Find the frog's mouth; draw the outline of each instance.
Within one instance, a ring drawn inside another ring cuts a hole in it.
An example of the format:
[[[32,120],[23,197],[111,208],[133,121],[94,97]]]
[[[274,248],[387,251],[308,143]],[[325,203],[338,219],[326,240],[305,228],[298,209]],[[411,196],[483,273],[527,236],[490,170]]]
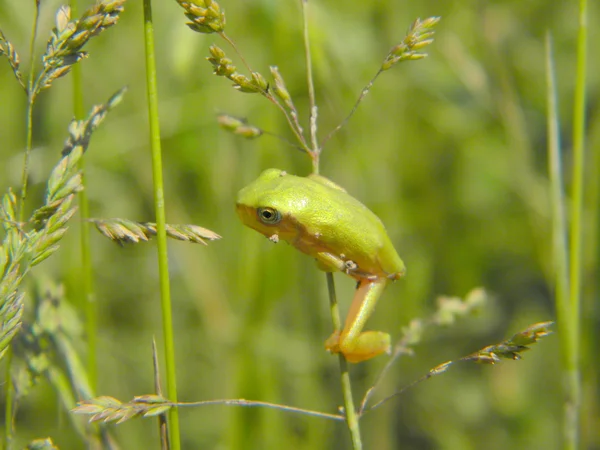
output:
[[[256,210],[253,208],[246,205],[240,203],[236,203],[236,211],[239,217],[243,224],[252,228],[254,223],[256,220]]]

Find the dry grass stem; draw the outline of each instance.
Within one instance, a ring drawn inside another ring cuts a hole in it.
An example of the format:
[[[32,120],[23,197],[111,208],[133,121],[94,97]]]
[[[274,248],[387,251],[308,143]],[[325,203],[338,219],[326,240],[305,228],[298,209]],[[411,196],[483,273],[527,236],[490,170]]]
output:
[[[361,409],[361,416],[380,407],[392,399],[397,397],[418,384],[440,374],[444,373],[453,365],[463,362],[473,362],[487,364],[495,364],[502,359],[518,360],[522,359],[521,353],[530,349],[530,345],[536,343],[542,338],[552,334],[550,327],[554,324],[550,321],[533,324],[524,330],[514,335],[510,338],[498,344],[487,346],[477,351],[459,359],[445,362],[433,368],[426,374],[417,380],[383,399],[371,407],[366,409]]]
[[[407,327],[402,328],[402,336],[395,345],[391,356],[371,387],[366,392],[361,403],[359,410],[359,415],[364,412],[368,403],[389,371],[402,355],[411,355],[415,352],[411,348],[421,342],[426,329],[432,326],[448,326],[454,323],[457,319],[471,315],[482,308],[486,302],[488,297],[485,291],[481,288],[474,288],[462,299],[458,297],[454,297],[440,296],[437,300],[438,307],[431,317],[424,319],[417,318],[412,320]]]
[[[103,396],[79,402],[77,407],[72,410],[72,413],[91,416],[89,422],[115,422],[119,424],[132,418],[141,417],[152,417],[163,413],[174,407],[197,407],[213,405],[241,406],[246,407],[263,407],[315,417],[338,421],[342,421],[346,419],[343,415],[324,413],[306,409],[260,401],[254,401],[243,399],[219,399],[195,402],[183,402],[173,403],[159,395],[145,395],[134,398],[132,401],[124,403],[112,397]]]
[[[416,60],[425,58],[427,54],[420,51],[425,47],[433,43],[434,27],[441,19],[440,17],[431,17],[424,20],[417,19],[411,26],[402,42],[391,49],[379,69],[370,81],[362,90],[351,111],[336,128],[335,128],[326,136],[321,145],[322,147],[340,130],[346,125],[357,110],[360,104],[364,99],[381,73],[390,69],[401,61]]]

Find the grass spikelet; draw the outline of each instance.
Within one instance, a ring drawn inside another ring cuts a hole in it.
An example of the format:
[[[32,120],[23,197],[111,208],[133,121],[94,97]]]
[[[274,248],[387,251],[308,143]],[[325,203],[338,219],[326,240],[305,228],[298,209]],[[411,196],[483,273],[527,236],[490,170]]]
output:
[[[87,118],[81,121],[73,120],[69,126],[69,136],[65,142],[62,154],[64,156],[68,155],[76,146],[81,146],[85,151],[88,147],[91,136],[94,130],[102,123],[108,112],[122,101],[123,97],[127,91],[126,86],[111,96],[106,103],[93,106]]]
[[[251,78],[237,72],[237,68],[233,63],[231,59],[227,57],[224,51],[216,45],[212,45],[209,49],[210,55],[207,59],[213,66],[213,73],[218,76],[223,76],[234,82],[233,87],[241,92],[248,93],[259,93],[266,95],[268,88],[268,84],[263,76],[257,72],[251,72]]]
[[[25,449],[26,450],[59,450],[59,448],[58,447],[54,445],[53,441],[49,438],[44,438],[46,439],[37,439],[29,443]]]
[[[0,360],[4,357],[10,343],[17,332],[20,328],[23,311],[23,295],[16,292],[16,289],[12,289],[8,292],[5,292],[5,285],[10,285],[11,283],[5,283],[4,279],[0,285],[0,300],[2,305],[0,308]],[[4,277],[8,278],[12,278],[12,284],[15,284],[16,273],[12,272]]]
[[[297,114],[297,111],[290,94],[287,88],[283,78],[277,66],[271,66],[270,69],[274,82],[273,92],[289,109]]]
[[[61,6],[56,13],[56,25],[53,29],[42,59],[43,63],[43,68],[36,80],[30,93],[32,103],[37,95],[43,90],[51,86],[55,80],[67,74],[73,65],[88,56],[83,48],[92,37],[96,36],[106,29],[114,25],[123,9],[124,0],[114,0],[98,3],[87,10],[79,20],[71,20],[71,11],[69,6]]]
[[[263,134],[263,130],[247,123],[246,119],[237,118],[233,116],[225,114],[220,114],[217,116],[217,120],[220,127],[235,134],[243,137],[249,139],[253,139],[259,137]]]
[[[381,69],[385,71],[391,68],[401,61],[424,59],[428,55],[420,51],[433,42],[434,31],[433,27],[440,21],[440,17],[430,17],[424,20],[416,19],[412,24],[402,42],[392,48],[386,57],[382,65]]]
[[[151,222],[137,222],[126,219],[118,218],[110,219],[90,219],[100,233],[119,244],[146,242],[156,235],[156,224]],[[216,240],[222,237],[208,229],[195,225],[182,225],[166,224],[166,230],[167,236],[177,240],[207,245],[206,240]]]
[[[531,325],[526,329],[514,335],[510,338],[498,344],[488,346],[461,359],[460,361],[474,361],[479,363],[494,364],[502,358],[506,359],[519,360],[522,358],[521,353],[530,349],[530,345],[535,343],[542,338],[552,334],[551,327],[554,322],[542,322]]]
[[[226,20],[225,15],[216,1],[208,0],[202,0],[188,1],[176,0],[185,11],[185,15],[190,21],[187,26],[194,31],[205,34],[217,33],[221,33],[225,30]]]
[[[0,29],[0,56],[6,55],[9,63],[17,80],[21,86],[26,92],[27,89],[22,74],[20,70],[20,60],[19,56],[11,42],[7,40]]]
[[[124,403],[112,397],[104,396],[82,401],[72,411],[72,413],[90,416],[89,423],[98,422],[115,422],[119,424],[136,417],[153,417],[165,413],[174,406],[168,400],[163,397],[158,395],[151,394],[134,397],[135,398],[129,402]]]
[[[119,101],[121,94],[121,90],[104,105],[93,108],[86,121],[73,121],[69,127],[70,136],[68,140],[70,150],[53,169],[49,177],[44,205],[35,210],[28,222],[24,224],[19,223],[16,216],[17,206],[17,198],[11,190],[3,196],[0,212],[0,223],[6,233],[0,249],[0,269],[2,276],[0,283],[0,357],[2,357],[12,339],[20,327],[23,308],[22,296],[19,292],[20,283],[30,268],[42,262],[58,250],[60,241],[67,231],[67,224],[74,214],[76,208],[72,205],[74,194],[82,189],[81,175],[79,169],[79,162],[88,144],[92,132],[102,120],[109,109]],[[29,231],[23,229],[28,225],[33,228]]]
[[[116,218],[112,219],[90,219],[90,220],[101,234],[121,245],[128,243],[138,243],[141,241],[147,241],[152,237],[152,232],[145,227],[144,224],[125,219]]]

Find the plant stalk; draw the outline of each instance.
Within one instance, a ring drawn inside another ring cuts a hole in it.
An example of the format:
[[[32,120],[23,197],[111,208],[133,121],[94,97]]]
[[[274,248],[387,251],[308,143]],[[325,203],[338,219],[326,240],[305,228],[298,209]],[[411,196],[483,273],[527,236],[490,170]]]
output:
[[[33,110],[33,105],[35,97],[33,89],[34,87],[35,65],[34,61],[36,57],[35,50],[35,45],[37,34],[39,19],[39,2],[35,1],[35,10],[34,21],[32,27],[31,37],[29,51],[29,73],[28,78],[26,124],[27,129],[26,144],[23,168],[22,176],[21,199],[19,209],[19,221],[23,223],[25,210],[25,202],[27,195],[30,156],[32,148],[32,133],[33,124],[32,120]]]
[[[39,21],[39,2],[36,1],[34,18],[33,22],[29,50],[29,67],[27,95],[26,128],[27,129],[24,161],[22,174],[21,193],[20,201],[18,211],[19,222],[23,223],[25,215],[25,202],[27,195],[27,188],[29,172],[29,163],[32,146],[33,120],[33,83],[35,71],[35,45]],[[10,450],[13,434],[13,422],[15,395],[11,372],[13,355],[12,346],[9,346],[6,353],[5,401],[5,424],[4,447],[6,450]]]
[[[568,390],[568,399],[565,410],[564,424],[565,436],[565,448],[572,449],[576,448],[574,429],[576,422],[572,424],[573,412],[571,406],[575,398],[571,376],[573,341],[574,334],[570,327],[570,318],[571,310],[569,294],[569,263],[567,245],[568,233],[564,208],[563,179],[557,97],[557,91],[551,38],[548,32],[546,37],[547,93],[548,112],[547,117],[548,141],[548,169],[551,187],[552,222],[553,234],[553,250],[555,285],[555,295],[557,320],[560,332],[563,371]]]
[[[308,0],[301,0],[303,17],[303,34],[307,74],[307,81],[310,106],[309,123],[312,151],[314,154],[312,158],[313,162],[313,173],[318,174],[319,172],[319,158],[320,150],[317,137],[317,124],[318,110],[316,104],[316,98],[312,65],[312,61],[310,47],[310,42],[308,24]]]
[[[79,167],[82,174],[82,182],[83,190],[78,194],[79,200],[79,212],[81,267],[81,307],[84,311],[86,323],[85,327],[88,341],[88,356],[87,373],[90,387],[93,393],[97,391],[98,368],[97,363],[97,317],[96,302],[90,250],[90,243],[89,202],[87,194],[85,171],[85,158],[80,158]],[[72,68],[73,110],[75,119],[82,120],[85,114],[84,107],[81,66],[75,63]],[[70,0],[71,15],[77,18],[77,0]]]
[[[175,355],[168,264],[166,229],[166,220],[163,181],[161,148],[158,109],[158,99],[155,56],[154,35],[151,0],[143,0],[144,20],[144,33],[147,85],[147,91],[153,175],[154,193],[154,199],[156,214],[158,261],[160,285],[166,373],[167,395],[171,401],[177,402]],[[181,449],[178,410],[174,408],[169,411],[170,444],[173,450]]]
[[[359,418],[355,409],[351,384],[348,368],[348,364],[343,355],[339,352],[339,365],[340,369],[342,390],[344,402],[344,410],[347,426],[351,436],[353,450],[362,450],[362,445],[361,434],[359,424]],[[341,321],[333,277],[333,273],[327,271],[326,275],[330,305],[331,316],[333,325],[335,331],[341,330]]]
[[[580,352],[581,342],[581,319],[580,315],[581,301],[581,280],[582,222],[584,174],[585,123],[586,91],[587,13],[587,0],[579,0],[579,26],[577,42],[576,82],[575,86],[573,118],[573,164],[571,202],[570,259],[569,315],[566,322],[567,336],[569,343],[567,367],[567,382],[568,396],[566,408],[566,422],[565,449],[575,450],[580,447],[580,422],[582,397],[581,376],[581,356]]]

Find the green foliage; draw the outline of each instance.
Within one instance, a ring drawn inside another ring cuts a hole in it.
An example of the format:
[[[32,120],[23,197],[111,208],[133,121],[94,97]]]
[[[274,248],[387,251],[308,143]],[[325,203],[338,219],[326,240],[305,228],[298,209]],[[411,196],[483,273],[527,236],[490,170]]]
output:
[[[237,223],[232,206],[236,191],[266,167],[279,167],[292,173],[308,173],[306,158],[271,139],[253,139],[273,133],[306,152],[315,148],[309,135],[317,118],[321,173],[339,183],[381,216],[408,268],[407,276],[385,294],[368,326],[397,332],[394,357],[415,356],[397,360],[380,380],[384,357],[350,371],[357,400],[376,384],[362,412],[396,392],[403,392],[360,420],[365,448],[443,449],[560,448],[564,406],[557,337],[550,336],[517,365],[508,360],[492,367],[470,364],[517,357],[528,343],[548,331],[546,321],[553,318],[554,272],[550,192],[545,153],[543,36],[549,28],[554,37],[560,129],[571,129],[572,76],[576,11],[572,5],[540,1],[487,3],[475,9],[463,1],[407,3],[310,1],[309,25],[318,118],[307,95],[300,13],[294,2],[223,1],[181,2],[193,34],[173,12],[174,2],[154,2],[166,204],[169,222],[204,225],[225,237],[215,245],[198,247],[176,242],[169,245],[179,392],[182,400],[249,398],[331,413],[336,421],[244,406],[202,406],[180,409],[185,448],[289,448],[306,449],[351,448],[337,408],[341,403],[335,360],[321,348],[331,330],[324,281],[312,262],[282,245],[274,247]],[[96,151],[85,153],[87,189],[93,222],[113,234],[120,226],[127,241],[151,236],[149,220],[153,194],[147,152],[143,89],[144,82],[139,5],[132,2],[116,27],[96,40],[91,59],[72,37],[88,21],[63,15],[50,37],[55,51],[60,38],[70,55],[47,61],[46,79],[53,84],[36,106],[27,216],[35,208],[30,220],[21,219],[18,196],[10,192],[3,197],[0,298],[0,350],[14,342],[14,382],[29,394],[19,401],[14,448],[81,448],[83,439],[99,443],[111,438],[89,433],[80,417],[72,414],[57,427],[57,400],[69,409],[79,400],[101,394],[124,398],[155,391],[149,346],[161,320],[153,244],[120,248],[93,234],[91,244],[100,328],[100,392],[86,394],[85,333],[78,310],[68,305],[80,290],[79,247],[70,228],[80,176],[65,158],[57,166],[52,189],[42,192],[49,168],[57,163],[52,149],[84,147],[95,121],[77,127],[64,145],[64,129],[72,115],[67,83],[52,83],[78,60],[83,69],[86,104],[108,96],[115,86],[130,85],[128,100],[94,136]],[[0,192],[18,188],[23,140],[21,88],[27,85],[22,43],[30,38],[32,1],[16,10],[10,1],[0,0],[0,57],[9,63],[0,64]],[[582,337],[584,424],[597,422],[594,345],[597,340],[598,188],[594,178],[600,169],[598,151],[585,158],[582,273],[582,329],[571,330]],[[429,43],[431,30],[421,29],[416,49],[410,35],[430,18],[406,27],[415,17],[443,16],[427,60],[399,64],[369,85],[378,68]],[[122,448],[148,448],[158,445],[154,422],[136,421],[113,429]],[[219,69],[237,77],[236,86],[272,95],[238,95],[198,55],[211,55],[210,45],[222,46]],[[24,282],[35,262],[35,275],[47,273],[63,282],[64,290],[53,283],[30,290]],[[113,413],[101,418],[121,419],[135,410],[135,402],[115,402]],[[581,446],[600,446],[600,433],[586,425]],[[598,126],[593,120],[586,129],[589,149],[600,148]],[[354,286],[340,278],[338,297],[343,312]],[[590,52],[589,86],[598,86],[597,58]],[[219,131],[213,113],[222,108],[251,121],[221,114],[217,121],[234,135]],[[598,92],[589,90],[588,117],[596,117]],[[554,156],[567,168],[571,165],[568,145]],[[598,8],[590,4],[589,24],[598,23]],[[589,26],[589,42],[597,42],[600,27]],[[228,40],[238,43],[245,60],[228,48]],[[428,382],[405,390],[425,372]],[[54,439],[30,443],[35,436],[50,436]],[[502,341],[533,322],[533,328]],[[180,237],[197,230],[175,229]],[[142,401],[136,407],[157,407]]]
[[[75,211],[72,205],[73,196],[81,188],[81,178],[76,165],[84,150],[79,146],[76,151],[61,159],[50,175],[45,204],[34,213],[32,219],[36,224],[35,228],[28,232],[22,229],[16,218],[16,197],[10,192],[4,196],[0,217],[5,233],[5,237],[2,245],[1,272],[3,276],[0,282],[0,310],[2,325],[0,332],[0,355],[3,355],[10,341],[18,329],[23,307],[22,301],[23,297],[19,292],[20,284],[31,268],[51,256],[58,248],[58,244],[67,230],[66,224]]]

